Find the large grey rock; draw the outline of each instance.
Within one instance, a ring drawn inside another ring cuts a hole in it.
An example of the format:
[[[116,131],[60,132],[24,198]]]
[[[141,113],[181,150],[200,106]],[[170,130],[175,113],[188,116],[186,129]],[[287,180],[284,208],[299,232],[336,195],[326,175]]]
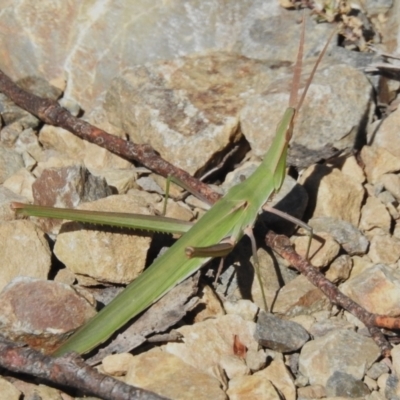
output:
[[[295,124],[292,145],[309,149],[317,150],[329,143],[339,149],[352,147],[360,124],[368,113],[372,92],[372,88],[364,74],[356,69],[346,65],[334,65],[318,71],[315,75],[302,109]],[[287,78],[279,86],[274,81],[272,88],[261,94],[253,96],[249,99],[241,114],[241,125],[246,138],[257,155],[262,156],[269,147],[275,134],[276,128],[288,103],[290,88],[286,83],[291,78]]]
[[[230,50],[252,58],[280,60],[293,60],[296,55],[299,27],[296,23],[299,14],[282,9],[275,0],[236,0],[222,3],[218,0],[181,0],[170,2],[158,2],[150,5],[147,1],[140,0],[130,1],[115,0],[101,3],[74,0],[68,3],[37,3],[34,8],[29,0],[22,0],[17,6],[11,2],[3,3],[0,24],[5,34],[0,36],[0,67],[15,78],[41,74],[48,80],[62,80],[68,78],[67,97],[74,99],[87,111],[94,108],[95,103],[99,104],[112,79],[127,67],[209,50]],[[316,24],[309,19],[307,25],[306,53],[315,54],[323,45],[331,29],[328,24]]]
[[[113,80],[111,87],[107,93],[104,105],[109,119],[115,125],[129,133],[130,139],[136,143],[149,143],[166,159],[193,174],[204,167],[212,156],[219,153],[232,142],[237,142],[240,132],[238,128],[240,111],[247,97],[267,87],[276,71],[270,68],[270,63],[250,59],[236,54],[218,52],[177,58],[173,60],[129,68]],[[200,148],[203,151],[193,151]]]

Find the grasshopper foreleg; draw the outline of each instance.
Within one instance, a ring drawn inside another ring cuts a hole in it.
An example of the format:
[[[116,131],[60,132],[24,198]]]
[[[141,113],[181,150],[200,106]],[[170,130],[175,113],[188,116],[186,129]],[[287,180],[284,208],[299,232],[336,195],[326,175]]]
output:
[[[217,272],[214,283],[216,283],[220,275],[222,270],[225,257],[234,249],[235,243],[232,243],[231,239],[226,239],[226,241],[222,241],[221,243],[210,246],[204,247],[187,247],[185,250],[186,255],[190,258],[193,257],[221,257],[221,259]]]
[[[232,250],[234,246],[231,242],[223,242],[209,246],[201,247],[194,247],[190,246],[186,247],[185,252],[186,256],[190,258],[195,257],[224,257],[229,254]]]

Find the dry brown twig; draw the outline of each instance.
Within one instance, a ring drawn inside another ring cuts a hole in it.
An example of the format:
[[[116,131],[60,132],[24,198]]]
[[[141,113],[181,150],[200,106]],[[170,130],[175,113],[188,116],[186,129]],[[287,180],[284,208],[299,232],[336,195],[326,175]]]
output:
[[[132,161],[136,161],[158,174],[165,177],[173,176],[181,181],[194,191],[212,203],[216,202],[220,196],[216,193],[207,185],[195,178],[185,171],[171,164],[158,155],[150,146],[146,144],[138,145],[110,134],[74,116],[56,101],[39,97],[22,89],[11,80],[5,73],[0,70],[0,91],[10,98],[17,105],[34,115],[47,124],[57,126],[62,128],[89,142],[96,144],[125,159]]]
[[[103,375],[87,365],[78,355],[72,354],[57,358],[45,355],[28,347],[22,347],[0,336],[0,366],[14,372],[27,374],[33,376],[61,385],[76,388],[89,394],[94,395],[106,400],[166,400],[166,398],[149,391],[126,384],[109,376]]]
[[[288,261],[291,265],[308,278],[310,282],[320,289],[329,299],[334,304],[338,305],[351,313],[364,323],[369,330],[372,336],[381,349],[382,354],[386,357],[390,355],[390,351],[392,347],[377,328],[400,329],[400,318],[378,315],[369,312],[339,291],[340,290],[320,272],[315,268],[306,260],[296,253],[289,239],[283,235],[278,235],[270,230],[266,236],[265,240],[267,245]]]

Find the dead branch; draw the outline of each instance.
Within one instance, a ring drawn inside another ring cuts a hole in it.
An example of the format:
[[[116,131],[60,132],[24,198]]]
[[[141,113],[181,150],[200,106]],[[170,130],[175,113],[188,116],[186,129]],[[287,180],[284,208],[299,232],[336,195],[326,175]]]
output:
[[[308,278],[310,282],[320,289],[329,299],[332,303],[340,306],[351,313],[355,316],[369,328],[372,337],[380,348],[383,356],[388,357],[392,347],[378,328],[396,329],[400,329],[400,318],[378,315],[369,312],[339,291],[340,290],[321,273],[308,262],[296,253],[288,238],[282,235],[278,235],[271,231],[269,231],[265,238],[266,244],[288,261],[291,265]]]
[[[72,115],[69,111],[62,107],[55,101],[39,97],[24,90],[18,86],[5,74],[0,69],[0,91],[10,98],[15,104],[34,115],[47,124],[60,127],[89,142],[96,144],[125,159],[132,161],[136,161],[158,174],[165,177],[174,176],[205,198],[213,204],[220,196],[211,189],[207,185],[193,177],[185,171],[171,164],[158,155],[150,146],[145,144],[139,145],[112,135]]]
[[[145,390],[126,384],[111,377],[102,374],[87,365],[78,355],[70,353],[63,357],[57,358],[50,357],[28,347],[19,346],[1,336],[0,337],[0,366],[14,372],[20,373],[24,373],[41,378],[54,383],[71,387],[84,391],[86,393],[108,400],[167,400],[166,398]]]

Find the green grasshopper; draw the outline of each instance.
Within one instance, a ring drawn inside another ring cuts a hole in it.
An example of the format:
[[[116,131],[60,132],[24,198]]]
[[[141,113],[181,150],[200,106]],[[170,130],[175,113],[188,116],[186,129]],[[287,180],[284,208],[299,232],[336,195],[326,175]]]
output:
[[[261,164],[247,180],[231,188],[225,196],[218,201],[191,227],[163,218],[155,217],[154,225],[150,226],[149,217],[138,219],[128,214],[99,213],[83,211],[56,209],[13,203],[13,207],[19,213],[26,215],[42,216],[96,223],[127,226],[139,228],[184,232],[183,236],[165,253],[160,257],[109,304],[68,339],[53,355],[60,356],[70,351],[86,353],[105,341],[117,330],[207,263],[212,258],[226,256],[246,233],[250,238],[256,267],[258,263],[256,256],[256,245],[252,230],[258,215],[272,195],[280,189],[286,174],[286,161],[288,146],[292,136],[295,117],[301,106],[318,64],[327,48],[328,42],[320,55],[308,80],[300,101],[296,104],[300,78],[305,28],[304,21],[297,59],[293,75],[293,85],[290,96],[289,104],[277,128],[275,137]],[[133,221],[128,220],[129,215]]]

